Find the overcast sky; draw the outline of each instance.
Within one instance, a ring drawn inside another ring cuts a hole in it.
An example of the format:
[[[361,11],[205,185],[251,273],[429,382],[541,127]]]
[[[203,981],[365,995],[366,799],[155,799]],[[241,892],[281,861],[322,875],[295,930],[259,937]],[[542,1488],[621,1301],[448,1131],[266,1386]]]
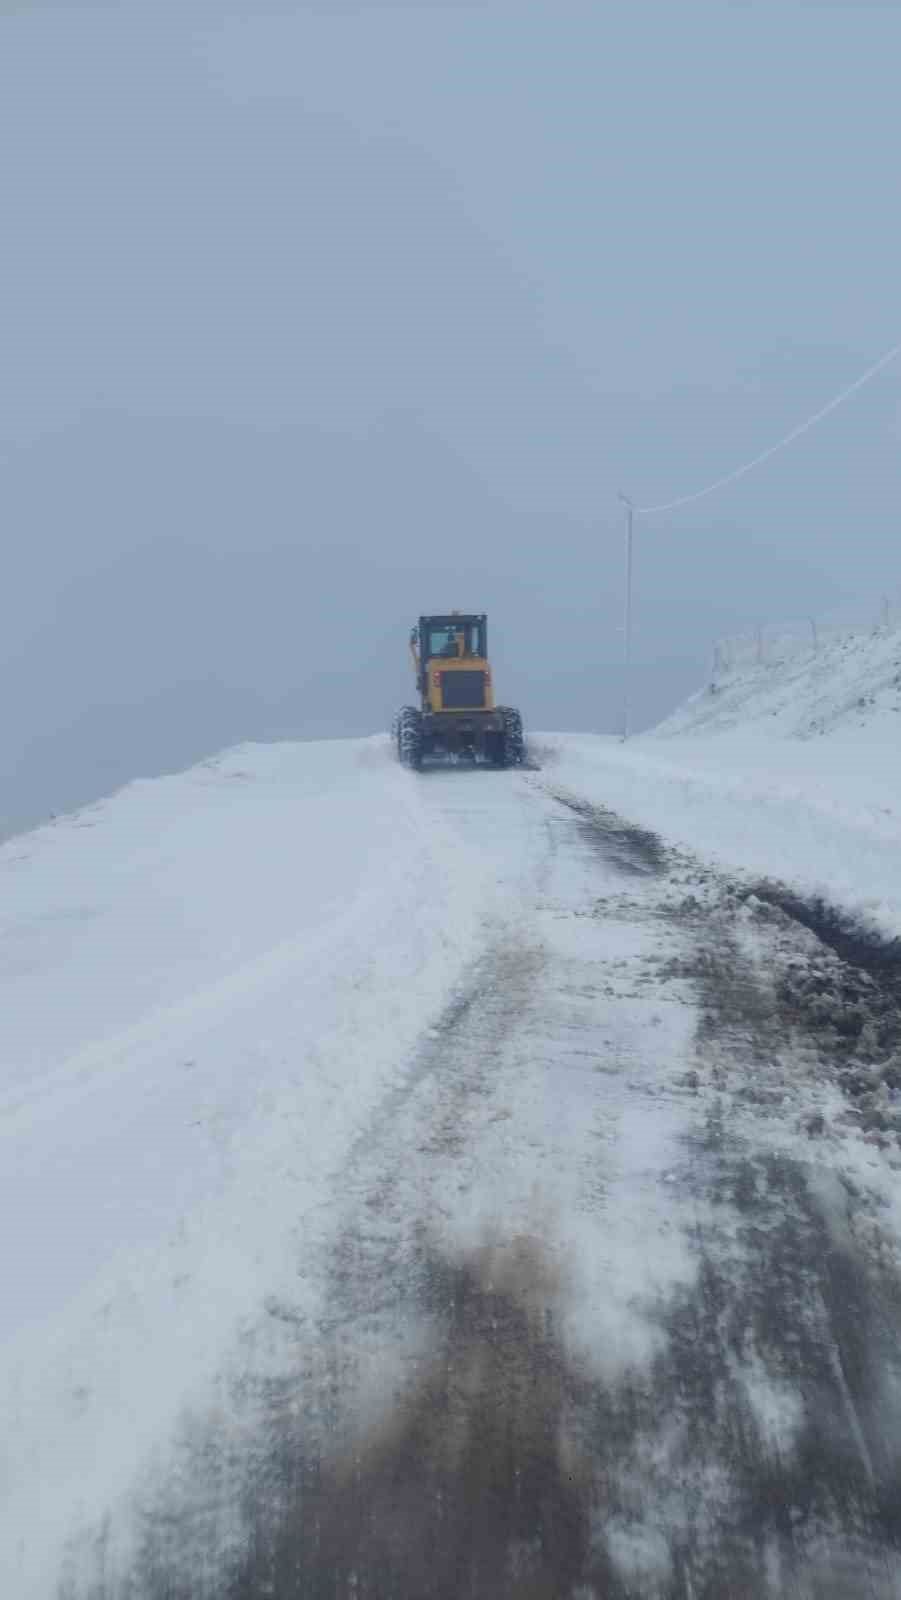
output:
[[[779,438],[900,338],[901,8],[894,3],[503,3],[250,3],[168,0],[61,6],[0,0],[0,500],[7,561],[0,599],[4,732],[0,754],[0,818],[15,827],[245,738],[375,732],[411,693],[405,637],[419,610],[487,609],[499,690],[533,728],[615,731],[621,708],[622,529],[617,489],[647,504],[693,490]],[[815,614],[858,620],[901,586],[901,361],[787,451],[728,490],[636,529],[635,720],[648,725],[704,680],[715,637],[752,624]]]

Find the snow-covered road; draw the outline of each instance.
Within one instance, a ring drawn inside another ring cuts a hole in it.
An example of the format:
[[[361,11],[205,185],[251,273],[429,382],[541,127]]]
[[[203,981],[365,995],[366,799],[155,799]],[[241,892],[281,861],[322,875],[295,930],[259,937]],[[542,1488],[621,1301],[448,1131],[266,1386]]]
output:
[[[901,1337],[896,1145],[875,1080],[862,1092],[841,1074],[876,1070],[848,1045],[851,1012],[872,1020],[871,1062],[890,1058],[901,1038],[894,967],[879,976],[867,941],[840,961],[826,934],[730,876],[725,847],[712,865],[679,827],[677,845],[620,802],[646,779],[648,758],[561,740],[539,772],[398,771],[383,740],[348,745],[245,749],[176,779],[130,789],[96,812],[8,845],[0,856],[8,887],[0,1147],[8,1234],[2,1591],[26,1600],[90,1600],[546,1596],[900,1595]],[[843,1012],[816,1010],[824,992],[845,994]]]

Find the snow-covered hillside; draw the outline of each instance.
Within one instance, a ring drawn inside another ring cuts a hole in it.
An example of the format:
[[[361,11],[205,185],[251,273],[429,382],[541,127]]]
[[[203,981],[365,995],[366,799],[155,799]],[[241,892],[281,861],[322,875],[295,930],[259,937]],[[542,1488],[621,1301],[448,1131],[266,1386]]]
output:
[[[748,733],[807,738],[835,733],[863,732],[892,744],[901,741],[901,625],[888,628],[820,630],[816,636],[806,630],[769,630],[760,649],[753,639],[719,647],[710,682],[657,727],[657,735],[727,731],[738,728]]]

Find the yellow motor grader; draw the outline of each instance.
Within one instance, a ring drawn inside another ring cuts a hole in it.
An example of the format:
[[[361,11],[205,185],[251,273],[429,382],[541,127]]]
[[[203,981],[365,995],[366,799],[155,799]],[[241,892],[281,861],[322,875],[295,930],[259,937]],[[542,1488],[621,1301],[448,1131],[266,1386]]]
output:
[[[393,728],[400,763],[417,771],[427,756],[464,756],[503,768],[520,764],[525,754],[521,714],[511,707],[495,706],[491,670],[487,656],[487,620],[485,614],[453,613],[421,616],[411,632],[410,646],[421,705],[403,707],[394,718]]]

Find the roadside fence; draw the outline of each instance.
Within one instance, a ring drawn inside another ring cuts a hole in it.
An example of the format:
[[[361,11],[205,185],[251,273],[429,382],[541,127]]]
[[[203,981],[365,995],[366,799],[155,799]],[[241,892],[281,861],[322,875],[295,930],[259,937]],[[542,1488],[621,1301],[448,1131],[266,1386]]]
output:
[[[712,673],[714,677],[756,665],[775,665],[799,658],[814,656],[830,644],[844,637],[870,636],[889,631],[901,624],[901,593],[896,597],[884,596],[876,617],[870,622],[837,621],[813,616],[792,621],[759,625],[736,634],[718,638],[713,647]]]

